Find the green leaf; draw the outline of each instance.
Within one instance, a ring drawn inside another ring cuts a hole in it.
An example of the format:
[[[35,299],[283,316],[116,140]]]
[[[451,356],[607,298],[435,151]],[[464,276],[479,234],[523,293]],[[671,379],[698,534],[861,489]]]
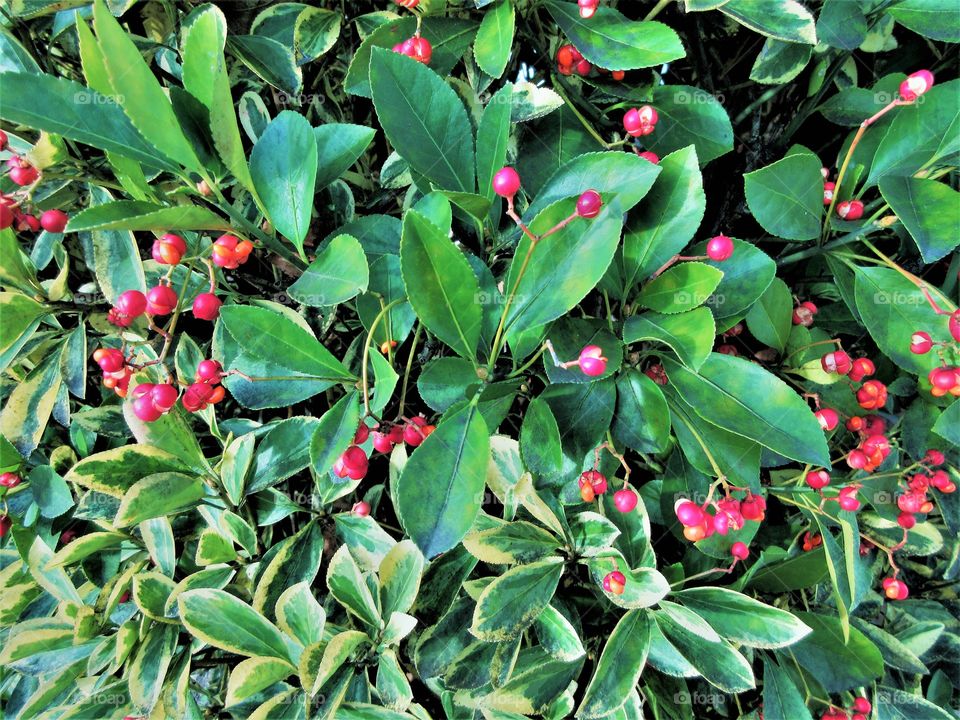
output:
[[[563,469],[563,457],[560,432],[557,421],[548,403],[542,398],[538,397],[531,400],[523,417],[520,433],[520,449],[524,467],[542,478],[552,478],[558,476]]]
[[[0,35],[0,72],[7,73],[28,73],[41,75],[42,71],[30,54],[8,31],[4,30]]]
[[[252,381],[236,376],[225,378],[224,384],[233,396],[243,405],[252,409],[288,406],[317,394],[338,382],[349,382],[357,380],[310,332],[284,315],[260,307],[232,305],[221,308],[218,328],[221,336],[219,344],[215,338],[214,353],[224,366],[241,371],[255,378],[271,378]]]
[[[477,126],[477,149],[476,156],[478,188],[481,194],[489,200],[494,200],[495,194],[492,185],[492,180],[496,172],[505,165],[510,134],[511,115],[514,86],[507,84],[491,97],[483,111]],[[502,0],[507,4],[511,0]]]
[[[940,364],[935,352],[917,356],[909,350],[911,334],[919,330],[927,332],[935,342],[951,342],[946,322],[933,313],[926,299],[918,288],[898,272],[889,268],[869,267],[857,267],[855,286],[856,304],[864,324],[879,349],[899,366],[907,371],[925,377],[931,369]],[[933,289],[932,294],[937,298],[937,292]]]
[[[650,645],[650,617],[644,610],[631,610],[622,616],[605,643],[592,677],[584,692],[584,697],[575,715],[579,718],[595,718],[606,717],[624,705],[640,679]]]
[[[412,607],[418,593],[425,564],[424,556],[410,540],[402,540],[389,551],[381,562],[378,571],[380,582],[380,605],[383,615],[388,617],[394,612],[405,613]]]
[[[63,478],[47,465],[40,465],[31,470],[29,475],[30,487],[34,502],[39,506],[41,517],[52,519],[62,515],[75,504],[69,487]]]
[[[72,467],[65,477],[67,481],[98,492],[122,499],[125,493],[139,480],[156,473],[177,472],[185,470],[182,462],[172,455],[152,446],[136,444],[112,449],[88,456]]]
[[[898,23],[923,36],[936,40],[953,43],[960,42],[960,11],[951,0],[901,0],[887,10],[887,14],[893,17]]]
[[[317,146],[311,126],[301,114],[290,111],[283,111],[269,123],[251,152],[250,167],[253,183],[263,202],[270,221],[279,232],[293,243],[302,257],[304,256],[304,241],[309,231],[317,173]]]
[[[564,570],[560,557],[545,560],[515,567],[498,577],[485,588],[478,599],[470,632],[485,642],[501,642],[515,637],[533,623],[551,600]]]
[[[727,430],[755,441],[779,454],[802,462],[830,466],[829,452],[822,430],[806,402],[780,379],[757,365],[746,360],[713,352],[696,374],[665,357],[664,362],[670,383],[675,386],[688,404],[705,420]]]
[[[370,66],[370,80],[374,106],[385,134],[393,147],[413,169],[443,189],[470,192],[475,190],[473,132],[463,105],[456,93],[434,71],[409,57],[380,48],[373,48]]]
[[[269,84],[286,94],[295,97],[299,95],[302,88],[302,72],[296,63],[291,49],[271,38],[252,35],[235,35],[231,34],[228,39],[228,48],[252,71]]]
[[[560,543],[556,537],[534,524],[523,521],[513,521],[495,527],[469,533],[463,540],[464,547],[473,555],[483,562],[491,564],[506,564],[529,563],[555,553],[560,547]]]
[[[224,591],[216,589],[196,589],[183,592],[177,598],[180,618],[188,631],[201,641],[228,652],[250,657],[263,656],[277,658],[293,663],[289,646],[280,631],[263,616],[237,598]]]
[[[713,296],[707,303],[717,319],[734,317],[740,315],[759,299],[776,275],[776,263],[768,255],[751,243],[732,238],[734,245],[734,258],[721,262],[710,260],[703,261],[723,271],[724,276]],[[702,242],[693,248],[694,254],[705,254],[706,242]]]
[[[618,570],[626,576],[625,591],[619,596],[603,590],[604,597],[616,606],[629,609],[634,609],[650,607],[659,603],[670,593],[670,587],[665,577],[654,568],[642,567],[630,569],[623,558],[614,550],[608,554],[590,559],[588,563],[591,575],[599,588],[602,588],[603,578],[611,571]]]
[[[56,552],[47,565],[48,569],[74,563],[93,554],[108,548],[118,547],[128,538],[123,534],[111,532],[92,532],[77,538]]]
[[[343,545],[339,548],[330,561],[327,571],[326,581],[330,594],[348,611],[373,628],[380,628],[384,625],[377,605],[362,575],[347,546]]]
[[[193,508],[205,496],[205,487],[200,478],[173,472],[161,472],[149,475],[137,481],[124,493],[122,501],[113,522],[114,526],[120,528],[135,525],[145,520],[187,510]]]
[[[142,136],[117,103],[102,94],[69,80],[52,76],[18,72],[4,74],[4,100],[0,116],[10,122],[57,134],[101,150],[133,159],[150,167],[172,170],[178,167]]]
[[[791,81],[799,75],[807,65],[812,55],[812,49],[810,45],[782,41],[768,37],[755,61],[750,73],[750,79],[761,84],[781,85]]]
[[[955,446],[960,446],[960,400],[954,400],[943,412],[939,417],[932,428],[933,432],[947,440]]]
[[[65,231],[70,232],[78,232],[100,230],[161,231],[185,229],[192,230],[228,230],[232,227],[229,222],[203,207],[188,204],[170,207],[134,200],[117,200],[94,205],[72,216]]]
[[[35,300],[18,292],[1,292],[0,297],[0,312],[4,319],[0,326],[0,353],[4,353],[18,343],[22,344],[24,335],[32,335],[31,327],[36,330],[36,323],[40,318],[48,313],[48,309]]]
[[[584,656],[585,650],[576,629],[566,617],[552,605],[548,605],[537,618],[534,624],[534,628],[541,646],[554,657],[565,662],[572,662]]]
[[[656,622],[666,639],[688,664],[689,662],[704,679],[725,692],[741,692],[755,688],[755,680],[751,666],[742,655],[727,642],[719,638],[711,638],[704,635],[704,628],[700,625],[691,625],[685,620],[698,617],[691,613],[692,617],[688,618],[682,614],[660,612],[655,613]]]
[[[276,604],[276,617],[279,628],[292,638],[306,646],[322,641],[326,615],[323,608],[312,594],[309,583],[303,582],[290,586],[279,597]]]
[[[783,670],[771,658],[764,658],[763,665],[764,669],[763,678],[763,710],[765,719],[774,720],[812,720],[812,716],[807,708],[802,695],[795,685],[791,676]]]
[[[746,199],[751,212],[759,224],[768,232],[775,236],[790,240],[810,240],[819,236],[823,211],[823,179],[820,171],[822,164],[812,153],[802,152],[784,158],[768,166],[744,175]]]
[[[473,363],[462,358],[452,357],[442,357],[425,364],[417,380],[417,389],[422,399],[429,407],[438,412],[443,412],[456,403],[466,399],[468,388],[479,382]]]
[[[662,156],[669,154],[693,144],[700,163],[704,164],[733,150],[733,132],[731,122],[725,109],[714,96],[696,87],[682,85],[654,87],[652,104],[657,108],[659,118],[655,132],[643,139],[647,148]]]
[[[143,136],[165,154],[193,171],[202,169],[202,164],[186,137],[168,97],[131,38],[112,15],[102,0],[96,0],[93,6],[94,27],[110,81],[113,95],[117,98],[124,112]]]
[[[730,0],[719,7],[720,11],[747,27],[764,35],[785,41],[813,45],[817,44],[816,26],[813,15],[798,0]]]
[[[128,230],[94,230],[88,235],[93,248],[94,268],[98,283],[108,301],[114,302],[119,294],[130,289],[146,292],[146,280],[138,246],[132,232]],[[98,187],[91,187],[90,193],[91,203],[91,210],[102,204],[111,204],[112,199],[108,192]]]
[[[776,349],[782,353],[785,349],[792,329],[792,320],[793,300],[789,287],[776,277],[757,302],[751,307],[746,316],[747,327],[752,335],[759,341]]]
[[[20,382],[13,387],[0,414],[0,432],[17,450],[24,457],[28,457],[38,446],[55,405],[62,382],[59,362],[60,352],[52,352]]]
[[[881,194],[915,241],[925,262],[932,263],[948,255],[960,242],[956,229],[960,224],[960,194],[945,183],[923,178],[886,176],[881,179],[879,185]]]
[[[320,525],[314,521],[305,525],[294,535],[277,544],[278,549],[259,578],[253,596],[252,607],[269,619],[275,619],[275,609],[283,592],[300,583],[312,584],[320,568],[321,556],[325,541]]]
[[[478,299],[479,287],[477,279],[464,255],[443,232],[417,211],[409,209],[404,216],[400,255],[401,269],[408,298],[420,319],[431,332],[462,356],[475,361],[481,328],[482,312]]]
[[[455,547],[469,530],[480,507],[490,453],[488,431],[476,405],[470,405],[446,418],[412,455],[403,469],[395,488],[394,502],[397,513],[406,532],[428,559]]]
[[[883,661],[879,650],[856,628],[850,627],[850,641],[844,643],[839,619],[825,614],[805,612],[797,612],[797,617],[814,632],[784,652],[786,658],[792,657],[816,679],[828,693],[839,693],[860,686],[869,685],[883,674]]]
[[[682,591],[677,595],[681,603],[701,616],[722,636],[734,642],[756,648],[776,648],[791,645],[810,633],[810,629],[789,612],[767,605],[740,593],[722,587],[700,587]]]
[[[825,0],[816,24],[816,31],[819,41],[835,48],[851,51],[856,49],[862,44],[866,37],[868,28],[867,20],[860,5],[842,0]]]
[[[700,262],[685,262],[673,266],[645,285],[638,296],[638,302],[644,306],[661,313],[672,314],[688,311],[705,303],[719,284],[724,274],[720,270]]]
[[[303,416],[288,418],[273,424],[259,442],[254,458],[246,493],[250,494],[266,489],[295,474],[310,464],[310,441],[320,421],[312,417]]]
[[[356,162],[372,141],[376,132],[373,128],[359,125],[340,123],[329,123],[313,128],[318,153],[316,189],[324,188],[338,178]]]
[[[296,668],[284,660],[268,657],[251,657],[235,665],[230,673],[225,700],[227,706],[234,705],[243,701],[296,673]]]
[[[202,6],[198,13],[191,15],[191,21],[182,33],[182,77],[185,89],[208,109],[209,117],[209,129],[214,145],[227,168],[247,189],[253,189],[253,183],[247,164],[234,106],[224,52],[227,30],[227,21],[221,10],[212,5]]]
[[[339,456],[345,451],[352,441],[360,423],[360,410],[357,392],[352,392],[342,398],[322,416],[317,424],[310,443],[310,461],[316,473],[325,474],[331,469]]]
[[[639,452],[659,453],[665,450],[669,441],[670,421],[667,405],[659,386],[643,373],[637,370],[632,369],[620,374],[617,380],[617,406],[612,429],[613,436],[617,441]]]
[[[128,669],[127,680],[131,700],[137,707],[153,707],[158,701],[178,640],[179,628],[169,625],[154,625],[142,641]]]
[[[625,229],[623,241],[623,257],[625,277],[624,290],[628,297],[635,283],[649,277],[674,255],[680,252],[694,235],[702,220],[706,205],[696,148],[691,145],[663,157],[660,163],[661,173],[648,194],[630,216]]]
[[[483,72],[494,78],[498,78],[504,73],[512,48],[515,26],[515,14],[511,0],[498,0],[492,7],[486,10],[475,40],[474,53],[477,64]]]
[[[601,5],[590,19],[581,18],[577,4],[551,0],[546,3],[548,10],[564,34],[591,63],[600,67],[615,70],[627,70],[656,66],[684,57],[684,51],[679,38],[673,30],[660,22],[631,21],[615,9]]]
[[[361,244],[352,236],[344,234],[334,237],[308,268],[301,277],[288,288],[287,294],[296,301],[312,307],[332,306],[346,301],[367,290],[369,279],[369,266]]]
[[[628,344],[643,341],[655,341],[663,343],[672,348],[682,362],[695,372],[710,355],[716,332],[715,324],[712,313],[707,308],[701,307],[690,311],[673,315],[664,315],[650,312],[628,318],[624,324],[623,334],[624,342]]]

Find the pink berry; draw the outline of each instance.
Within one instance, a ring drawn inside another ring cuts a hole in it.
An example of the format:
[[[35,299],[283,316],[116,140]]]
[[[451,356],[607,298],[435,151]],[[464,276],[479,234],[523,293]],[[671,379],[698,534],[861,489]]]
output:
[[[591,189],[586,191],[579,196],[576,206],[577,213],[580,217],[587,218],[594,218],[599,214],[602,204],[602,199],[600,195],[597,191]]]
[[[861,450],[855,449],[850,451],[847,457],[847,465],[853,469],[864,469],[868,463],[867,455]]]
[[[828,432],[833,430],[839,424],[839,416],[837,412],[830,408],[823,408],[823,409],[816,411],[815,414],[822,429]]]
[[[830,476],[828,472],[824,470],[820,470],[816,471],[808,472],[805,477],[805,481],[808,486],[816,490],[820,490],[825,487],[830,483]]]
[[[391,440],[389,434],[376,431],[372,432],[372,440],[374,449],[382,453],[391,453],[394,444]]]
[[[922,462],[931,466],[936,467],[943,464],[945,461],[945,454],[939,450],[933,449],[928,449],[925,454]]]
[[[172,384],[166,383],[161,383],[153,386],[150,396],[154,406],[162,412],[166,412],[172,408],[176,403],[179,396],[179,392]]]
[[[0,151],[6,150],[8,146],[8,136],[4,131],[0,130]]]
[[[655,165],[658,165],[660,160],[659,156],[655,153],[651,151],[646,151],[639,153],[639,157],[640,157],[650,162]]]
[[[960,343],[960,308],[951,314],[948,323],[948,329],[954,341]]]
[[[834,193],[835,187],[835,183],[831,182],[824,182],[823,204],[827,206],[830,205],[833,200]]]
[[[900,526],[901,527],[908,530],[913,528],[916,524],[916,517],[912,514],[907,512],[903,512],[898,515],[897,521]]]
[[[181,402],[184,408],[189,412],[197,412],[205,408],[211,400],[215,390],[214,386],[206,382],[194,382],[184,392],[181,398]]]
[[[600,472],[596,470],[590,470],[582,473],[578,480],[579,487],[583,487],[589,485],[597,496],[603,494],[609,489],[606,477]]]
[[[638,503],[638,497],[635,491],[629,488],[625,488],[618,491],[614,494],[614,506],[622,513],[628,513],[633,511],[636,507]]]
[[[40,223],[44,230],[53,233],[62,233],[67,225],[69,219],[66,213],[56,209],[44,211],[40,218]]]
[[[749,555],[749,550],[746,544],[740,541],[738,541],[731,546],[731,555],[738,560],[745,560]]]
[[[740,510],[744,519],[758,522],[764,519],[766,507],[766,502],[764,496],[748,494],[748,497],[741,503]]]
[[[505,198],[513,198],[519,190],[521,183],[520,178],[516,170],[511,167],[504,167],[495,174],[492,184],[494,192],[498,195]]]
[[[602,375],[606,370],[608,359],[603,356],[603,351],[599,346],[593,345],[588,345],[582,349],[577,362],[582,372],[586,375],[592,377],[596,377]]]
[[[645,136],[653,133],[659,118],[657,111],[651,106],[647,105],[640,108],[634,108],[626,112],[623,119],[624,128],[628,134],[634,137]]]
[[[158,285],[149,290],[146,297],[147,301],[147,305],[146,312],[151,315],[168,315],[175,309],[178,299],[176,292],[170,286],[164,285]]]
[[[353,505],[352,509],[352,513],[357,516],[361,517],[365,517],[369,516],[371,509],[370,504],[364,501],[359,501]]]
[[[717,262],[721,262],[725,261],[731,257],[734,251],[734,245],[732,239],[724,235],[719,235],[712,238],[707,242],[706,253],[709,258]]]
[[[702,508],[691,501],[680,499],[675,504],[675,513],[680,523],[686,527],[693,527],[698,525],[704,521],[705,514]]]
[[[848,374],[852,368],[852,362],[848,354],[843,351],[833,351],[822,356],[821,361],[822,370],[827,373],[834,373],[842,375]]]
[[[907,101],[914,101],[918,97],[928,91],[934,85],[934,75],[928,70],[920,70],[909,75],[901,84],[899,88],[899,93],[902,98]]]
[[[872,708],[872,704],[864,697],[857,697],[854,701],[852,709],[856,712],[866,714],[871,712]]]
[[[171,233],[167,233],[154,241],[152,248],[152,256],[155,261],[160,264],[176,265],[180,263],[182,256],[186,254],[187,248],[186,244],[183,238],[178,235]]]
[[[933,345],[932,337],[927,332],[919,330],[912,333],[910,348],[911,352],[915,354],[925,354],[930,351]]]
[[[612,571],[604,577],[602,585],[604,590],[615,595],[622,595],[625,589],[626,579],[623,573],[618,571]]]
[[[578,0],[579,14],[584,19],[588,19],[592,18],[599,6],[599,0]]]
[[[812,326],[814,318],[818,311],[817,306],[813,303],[808,301],[802,303],[794,308],[792,319],[793,324],[808,327]]]
[[[836,208],[837,215],[842,219],[850,221],[854,221],[859,219],[863,216],[864,208],[863,202],[859,200],[851,200],[839,203]]]
[[[216,319],[219,315],[220,309],[222,302],[214,293],[200,293],[194,300],[192,308],[193,314],[197,319],[211,321]]]
[[[18,474],[11,472],[6,472],[1,474],[0,475],[0,487],[11,488],[15,487],[20,484],[21,478]]]
[[[212,382],[219,382],[222,376],[222,365],[216,360],[208,359],[202,361],[198,364],[195,376],[197,381],[209,383]]]
[[[136,290],[127,290],[120,294],[115,302],[114,307],[117,311],[129,317],[138,317],[146,311],[147,305],[147,299],[143,292]]]
[[[0,202],[0,230],[6,229],[12,226],[15,219],[14,212],[8,204]]]
[[[355,445],[363,444],[368,438],[370,434],[370,427],[361,421],[356,431],[353,441]]]

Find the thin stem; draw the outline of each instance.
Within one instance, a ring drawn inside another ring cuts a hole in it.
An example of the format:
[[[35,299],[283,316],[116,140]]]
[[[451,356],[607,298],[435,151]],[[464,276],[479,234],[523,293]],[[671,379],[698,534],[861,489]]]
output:
[[[393,301],[383,307],[372,322],[364,343],[364,348],[362,358],[362,389],[364,408],[364,417],[370,416],[369,399],[369,393],[368,372],[370,341],[377,327],[382,319],[391,308],[406,300],[401,298]]]
[[[644,21],[648,21],[652,20],[664,9],[674,0],[659,0],[659,1],[644,18]]]
[[[412,367],[413,359],[415,356],[417,346],[422,329],[422,325],[418,323],[415,331],[409,351],[402,383],[397,419],[403,416],[404,409],[409,377]]]

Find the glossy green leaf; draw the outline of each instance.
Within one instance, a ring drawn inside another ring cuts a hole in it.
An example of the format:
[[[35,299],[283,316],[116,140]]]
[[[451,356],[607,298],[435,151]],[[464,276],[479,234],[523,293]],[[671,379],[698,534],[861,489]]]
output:
[[[718,638],[711,638],[704,635],[702,626],[690,626],[681,621],[681,616],[658,612],[655,617],[660,630],[673,647],[704,679],[725,692],[742,692],[755,687],[755,681],[751,666],[742,655],[727,642]]]
[[[455,93],[435,72],[409,57],[380,48],[374,48],[371,56],[370,77],[374,106],[387,139],[410,166],[443,189],[470,192],[475,190],[473,132],[462,103]]]
[[[231,34],[227,41],[228,48],[253,72],[269,84],[290,96],[298,96],[302,88],[303,79],[301,70],[296,64],[292,49],[271,38],[253,35],[239,35]]]
[[[200,230],[228,230],[232,227],[229,222],[203,207],[192,205],[187,205],[167,207],[147,202],[132,200],[117,200],[91,206],[71,217],[66,232],[78,232],[100,230],[164,231],[181,229]]]
[[[623,334],[624,342],[628,344],[643,341],[656,341],[667,345],[672,348],[682,362],[693,370],[697,370],[710,355],[716,331],[713,315],[707,308],[701,307],[690,311],[671,315],[665,315],[650,312],[628,318],[624,324]]]
[[[693,144],[699,161],[702,165],[733,150],[733,132],[731,122],[722,104],[712,95],[699,88],[683,85],[666,85],[653,88],[653,103],[660,117],[655,132],[643,139],[647,148],[662,156],[669,154]]]
[[[440,229],[415,210],[410,210],[405,213],[400,251],[401,270],[408,297],[418,316],[428,329],[463,357],[474,360],[480,335],[482,315],[481,306],[478,301],[479,285],[476,277],[462,252]]]
[[[812,716],[791,676],[782,669],[771,659],[765,658],[763,664],[763,703],[764,717],[770,720],[812,720]]]
[[[318,158],[313,130],[303,115],[290,111],[284,111],[271,121],[258,140],[250,154],[250,171],[254,185],[262,200],[270,221],[277,230],[295,245],[303,257],[303,245],[309,229],[313,205]]]
[[[336,552],[328,565],[326,580],[330,594],[348,611],[373,628],[383,627],[382,617],[375,601],[362,575],[347,546],[343,545]]]
[[[960,9],[950,0],[902,0],[888,9],[888,13],[900,24],[926,37],[936,40],[953,43],[960,42]]]
[[[770,37],[790,42],[816,45],[817,39],[814,17],[806,7],[796,0],[730,0],[719,7],[720,11],[747,27]]]
[[[839,619],[819,613],[799,612],[796,617],[813,630],[811,634],[785,651],[787,657],[792,657],[830,693],[837,693],[871,683],[883,674],[883,662],[879,650],[856,628],[850,627],[850,640],[844,644]]]
[[[955,445],[960,446],[960,401],[954,400],[944,411],[937,420],[933,427],[933,432]]]
[[[551,600],[564,570],[560,557],[514,567],[491,582],[480,595],[474,612],[471,634],[487,642],[507,640],[516,636],[532,624]]]
[[[655,66],[682,58],[684,51],[678,36],[670,27],[658,22],[631,21],[614,9],[601,5],[590,19],[580,17],[579,7],[574,3],[551,0],[547,4],[547,9],[565,35],[591,63],[604,68],[625,70]]]
[[[531,523],[520,521],[513,521],[499,526],[469,533],[463,540],[464,547],[473,555],[483,562],[499,565],[506,564],[529,563],[555,553],[561,547],[558,539],[550,533]]]
[[[469,530],[480,507],[490,453],[488,430],[475,405],[470,405],[445,419],[412,455],[405,465],[395,488],[394,503],[404,529],[428,559],[457,545]]]
[[[497,79],[504,73],[512,48],[515,26],[515,14],[511,0],[498,0],[493,6],[486,10],[475,40],[474,49],[475,58],[479,67],[488,75]]]
[[[754,363],[738,358],[713,352],[696,375],[681,365],[665,358],[665,367],[670,382],[703,419],[737,434],[751,439],[784,456],[815,465],[830,465],[829,454],[822,430],[807,403],[783,381]]]
[[[752,243],[732,238],[734,245],[734,255],[727,261],[720,262],[709,260],[703,261],[722,270],[724,275],[714,295],[706,302],[717,319],[730,318],[740,315],[759,299],[775,277],[776,265],[774,260]],[[692,249],[695,254],[705,254],[705,242],[699,244]]]
[[[825,0],[816,23],[816,31],[818,39],[822,42],[832,47],[845,50],[854,50],[862,44],[866,37],[868,26],[864,11],[858,3],[851,3],[844,0]]]
[[[357,161],[371,143],[375,135],[375,130],[366,126],[342,123],[327,123],[313,129],[317,145],[318,158],[316,184],[317,189],[324,188],[338,178]]]
[[[113,523],[117,528],[135,525],[144,520],[171,514],[195,507],[205,494],[205,486],[199,478],[175,472],[162,472],[149,475],[137,481],[125,492]]]
[[[645,285],[638,296],[638,302],[644,306],[661,313],[674,314],[691,310],[705,303],[720,283],[723,273],[719,270],[703,263],[695,262],[684,262],[673,266]]]
[[[369,267],[362,247],[354,237],[345,234],[334,237],[307,269],[302,276],[287,289],[288,295],[299,303],[315,307],[330,306],[344,302],[367,290],[369,279]]]
[[[822,164],[812,153],[803,152],[788,156],[768,166],[744,175],[746,197],[749,208],[759,224],[770,234],[789,240],[809,240],[819,236],[823,209],[823,179],[820,171]]]
[[[960,241],[956,229],[960,224],[960,194],[947,184],[930,179],[888,176],[881,179],[879,185],[883,197],[915,241],[925,262],[932,263],[942,258],[954,250]]]
[[[347,448],[352,441],[360,421],[360,407],[357,393],[350,393],[342,398],[322,416],[314,431],[310,445],[310,461],[317,474],[325,474],[331,469],[336,460]]]
[[[721,587],[699,587],[685,590],[678,594],[679,601],[705,619],[722,636],[732,641],[752,647],[769,648],[789,646],[809,634],[810,629],[789,612],[767,605],[745,595]]]
[[[305,416],[288,418],[275,423],[260,439],[253,459],[250,477],[246,490],[248,494],[263,490],[295,474],[310,464],[310,454],[311,440],[320,422],[315,418]]]
[[[577,717],[588,718],[606,717],[625,703],[638,682],[645,664],[650,643],[650,616],[643,610],[632,610],[622,616],[605,643],[592,677],[585,690],[583,699],[577,711]]]
[[[751,69],[750,79],[762,84],[780,85],[789,82],[798,76],[808,64],[812,54],[812,49],[810,45],[783,41],[772,38],[767,38]]]
[[[775,278],[755,304],[749,310],[745,319],[750,333],[759,341],[782,352],[785,350],[792,328],[793,299],[789,288],[782,280]]]
[[[617,379],[617,408],[612,429],[613,435],[616,440],[637,451],[658,453],[666,449],[669,439],[670,423],[667,405],[659,386],[643,373],[636,370],[630,370],[621,374]]]

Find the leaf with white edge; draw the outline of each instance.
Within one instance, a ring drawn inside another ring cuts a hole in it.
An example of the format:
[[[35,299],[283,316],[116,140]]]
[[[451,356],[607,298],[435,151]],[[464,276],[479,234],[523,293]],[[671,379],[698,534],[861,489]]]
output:
[[[658,604],[670,593],[670,587],[665,577],[654,568],[641,567],[631,570],[620,554],[613,550],[611,553],[589,559],[588,566],[592,577],[607,599],[613,604],[626,609],[634,609],[650,607]],[[624,574],[626,581],[624,592],[619,596],[602,589],[603,577],[616,569]]]
[[[605,717],[625,704],[640,678],[650,645],[650,631],[651,621],[647,612],[640,610],[632,610],[622,616],[605,643],[592,677],[584,692],[584,696],[575,716],[579,718],[596,718]]]
[[[479,510],[490,454],[489,433],[476,405],[469,405],[444,420],[413,453],[403,469],[395,488],[393,497],[398,516],[405,530],[427,558],[431,558],[456,546],[470,529]]]
[[[362,648],[370,644],[370,640],[366,634],[355,630],[350,630],[336,634],[327,644],[317,671],[316,679],[310,694],[315,695],[323,686],[351,658]]]
[[[916,243],[925,262],[932,263],[946,256],[957,247],[960,237],[956,231],[960,224],[960,194],[946,183],[924,178],[887,176],[880,179],[879,186],[881,194]]]
[[[482,310],[477,298],[479,291],[478,281],[462,251],[435,225],[415,210],[408,210],[404,217],[400,253],[401,270],[408,297],[419,318],[429,330],[463,357],[475,360],[482,322]]]
[[[180,618],[190,633],[202,641],[228,652],[251,657],[265,656],[293,662],[288,642],[277,628],[264,617],[235,596],[218,589],[195,589],[181,593],[177,598]]]
[[[380,563],[378,574],[380,581],[380,605],[383,615],[389,617],[393,612],[405,613],[411,608],[419,591],[421,579],[425,565],[425,559],[414,543],[409,540],[404,540],[393,546]]]
[[[829,453],[824,435],[811,409],[799,394],[770,372],[746,360],[712,352],[697,374],[665,357],[664,363],[669,381],[704,420],[734,433],[753,440],[784,456],[803,462],[822,466],[830,464]]]
[[[290,663],[280,659],[269,657],[252,657],[242,661],[234,667],[230,674],[227,686],[225,705],[230,706],[243,701],[292,675],[296,673],[296,669]]]
[[[585,650],[576,629],[566,617],[552,605],[548,605],[537,618],[534,624],[534,629],[541,646],[554,657],[565,662],[571,662],[585,656]]]
[[[38,446],[54,408],[62,383],[59,360],[60,352],[52,352],[21,381],[13,387],[0,414],[0,431],[3,437],[11,443],[23,457],[29,456]]]
[[[163,231],[183,229],[196,230],[228,230],[232,227],[229,222],[203,207],[190,204],[174,206],[164,206],[136,200],[118,200],[91,206],[71,217],[65,232],[78,232],[98,230]]]
[[[94,553],[110,548],[119,546],[128,539],[126,535],[110,532],[92,532],[77,538],[56,552],[47,565],[48,569],[74,563]]]
[[[816,25],[813,15],[798,0],[730,0],[719,6],[720,11],[747,27],[766,36],[790,42],[817,45]]]
[[[810,45],[783,41],[768,37],[755,61],[750,73],[750,79],[761,84],[780,85],[791,81],[801,73],[809,62],[812,55],[812,49]]]
[[[667,640],[686,662],[693,666],[704,679],[725,692],[741,692],[755,688],[755,680],[750,663],[729,643],[721,639],[711,641],[695,629],[691,629],[666,613],[657,613],[655,617],[659,628]]]
[[[279,232],[294,244],[301,256],[304,257],[304,241],[309,230],[312,211],[318,160],[313,129],[303,115],[290,111],[284,111],[271,121],[259,138],[250,155],[250,171],[254,185],[261,198],[270,221]]]
[[[253,595],[252,604],[255,610],[262,613],[269,619],[274,619],[276,606],[282,593],[292,586],[302,583],[313,583],[321,565],[321,557],[325,541],[322,529],[318,523],[310,522],[304,526],[294,535],[283,540],[274,547],[278,548],[260,575]]]
[[[578,4],[551,0],[545,4],[548,10],[564,34],[583,55],[588,60],[595,65],[613,70],[627,70],[657,66],[684,57],[684,51],[678,35],[668,26],[658,22],[646,21],[631,21],[618,11],[604,5],[600,6],[590,19],[581,18]]]
[[[801,152],[786,157],[772,164],[744,175],[745,191],[748,206],[758,223],[772,235],[790,240],[810,240],[819,236],[823,211],[823,178],[820,171],[822,164],[816,156],[808,152]]]
[[[596,512],[586,511],[571,517],[569,523],[568,537],[572,540],[577,553],[582,557],[589,557],[597,555],[609,549],[620,534],[620,530],[610,520]]]
[[[181,461],[172,455],[149,445],[135,444],[115,448],[91,455],[74,465],[64,477],[67,481],[98,492],[122,499],[124,495],[137,481],[156,473],[179,472],[186,470]]]
[[[477,64],[486,74],[494,78],[499,78],[504,72],[512,49],[515,26],[515,13],[511,0],[498,0],[495,4],[485,12],[474,45],[474,53]]]
[[[498,577],[485,588],[478,599],[473,618],[471,634],[487,642],[500,642],[515,637],[532,624],[552,599],[564,570],[560,557],[545,560],[515,567]]]
[[[350,553],[348,547],[344,545],[339,548],[330,561],[327,571],[326,581],[330,594],[346,609],[372,628],[379,628],[383,626],[383,621],[375,601],[356,563]]]
[[[803,697],[789,674],[783,670],[770,658],[764,658],[763,667],[763,710],[765,720],[812,720],[812,716],[807,708]]]
[[[306,647],[322,640],[326,614],[323,608],[312,594],[309,583],[299,582],[289,587],[283,591],[277,600],[276,607],[277,624],[280,629],[292,638],[298,641]]]
[[[140,644],[127,670],[127,682],[132,702],[141,707],[152,707],[156,705],[166,678],[167,672],[177,646],[179,631],[177,626],[154,624]]]
[[[442,189],[469,192],[475,191],[473,132],[463,104],[454,91],[434,71],[409,57],[381,48],[373,48],[370,66],[370,79],[374,106],[387,139],[410,166]]]
[[[149,519],[173,514],[191,509],[196,506],[205,495],[205,486],[200,478],[175,472],[162,472],[146,476],[136,482],[125,492],[113,523],[118,528],[128,527]]]
[[[721,635],[731,641],[752,647],[765,648],[776,648],[788,646],[800,640],[811,632],[810,628],[789,612],[765,604],[738,592],[720,587],[701,587],[684,590],[676,596],[681,602],[706,620]]]
[[[713,314],[704,306],[690,311],[671,315],[650,312],[628,318],[624,324],[623,333],[624,342],[628,344],[643,341],[655,341],[668,345],[677,355],[681,362],[693,370],[698,370],[711,353],[716,330]]]
[[[463,540],[464,547],[473,555],[483,562],[491,564],[522,564],[532,562],[553,554],[560,549],[560,543],[555,536],[536,525],[523,521],[514,521],[495,527],[470,533]]]

